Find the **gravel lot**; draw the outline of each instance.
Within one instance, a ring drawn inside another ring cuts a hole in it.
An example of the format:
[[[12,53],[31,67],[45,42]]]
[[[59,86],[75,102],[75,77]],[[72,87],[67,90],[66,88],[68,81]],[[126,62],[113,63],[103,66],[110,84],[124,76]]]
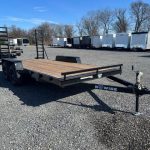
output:
[[[30,82],[18,87],[11,85],[6,79],[5,81],[0,67],[0,150],[15,150],[70,150],[146,150],[150,149],[150,96],[145,96],[141,97],[140,106],[140,111],[144,115],[134,116],[130,113],[134,112],[135,106],[135,97],[128,94],[115,93],[104,91],[92,90],[88,90],[88,84],[79,84],[68,88],[62,89],[54,85],[43,83]],[[55,59],[56,55],[68,55],[81,57],[82,63],[91,64],[95,64],[99,66],[116,64],[120,63],[124,63],[122,78],[135,82],[135,73],[131,69],[131,65],[135,65],[135,70],[139,70],[144,72],[143,83],[150,88],[150,52],[128,52],[110,51],[63,49],[59,48],[51,48],[47,47],[46,49],[50,59]],[[35,57],[35,47],[28,46],[30,47],[24,47],[24,52],[20,58],[22,59],[33,58]],[[107,79],[91,81],[90,83],[100,83],[113,85],[114,83]]]

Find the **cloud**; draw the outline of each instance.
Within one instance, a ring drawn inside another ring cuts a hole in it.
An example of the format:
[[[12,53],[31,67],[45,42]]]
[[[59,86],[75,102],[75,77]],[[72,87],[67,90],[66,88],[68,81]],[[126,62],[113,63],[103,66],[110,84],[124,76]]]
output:
[[[45,7],[37,6],[36,6],[32,9],[37,12],[42,12],[40,13],[48,11]]]
[[[24,18],[21,18],[10,16],[6,17],[5,16],[5,20],[11,21],[18,22],[30,23],[33,24],[38,25],[42,23],[46,22],[54,24],[59,24],[53,21],[49,20],[48,20],[37,18],[32,18],[28,19]]]

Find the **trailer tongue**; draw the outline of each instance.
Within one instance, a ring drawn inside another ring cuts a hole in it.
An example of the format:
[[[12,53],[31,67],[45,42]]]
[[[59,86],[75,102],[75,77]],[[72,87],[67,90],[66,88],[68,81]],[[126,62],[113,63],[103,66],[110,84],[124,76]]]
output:
[[[134,84],[121,79],[113,76],[107,77],[110,79],[125,86],[126,87],[113,86],[107,85],[103,85],[99,84],[95,85],[95,87],[96,89],[109,91],[116,92],[125,93],[134,94],[136,98],[135,109],[135,113],[133,114],[137,115],[141,114],[139,112],[139,98],[144,95],[149,94],[150,94],[150,90],[141,83],[141,78],[143,75],[143,73],[138,71],[136,73],[136,83]]]

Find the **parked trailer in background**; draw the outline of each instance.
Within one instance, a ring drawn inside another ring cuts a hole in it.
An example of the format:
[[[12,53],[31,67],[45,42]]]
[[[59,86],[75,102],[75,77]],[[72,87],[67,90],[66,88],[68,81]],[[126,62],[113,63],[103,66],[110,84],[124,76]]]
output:
[[[26,46],[30,45],[29,42],[30,41],[26,38],[14,38],[16,39],[11,38],[10,41],[9,41],[11,45],[18,46]]]
[[[66,39],[67,38],[63,38],[57,37],[58,38],[53,38],[53,42],[52,46],[61,47],[65,47]]]
[[[30,41],[26,38],[17,38],[17,45],[20,46],[26,46],[30,45],[29,42]],[[15,39],[14,41],[16,41]]]
[[[9,44],[13,46],[17,46],[18,44],[17,43],[17,39],[10,38],[9,40]]]
[[[71,48],[73,44],[73,38],[67,38],[66,41],[65,47],[70,47]]]
[[[56,47],[54,46],[59,47],[65,47],[66,43],[67,38],[66,40],[66,38],[61,38],[59,37],[55,38],[54,36],[53,41],[53,42],[52,46]]]
[[[117,48],[126,49],[130,47],[130,38],[128,33],[117,33],[115,39],[115,47]]]
[[[53,41],[52,46],[58,46],[59,38],[57,38],[53,37],[52,41],[52,43]]]
[[[130,48],[133,50],[139,50],[137,49],[142,50],[146,50],[150,49],[150,32],[136,32],[131,34],[131,39]]]
[[[72,47],[72,38],[59,38],[58,45],[58,46],[63,47]]]
[[[63,38],[57,37],[53,37],[53,41],[52,46],[57,47],[72,47],[73,41],[73,39],[71,38]]]
[[[80,47],[83,48],[90,48],[91,46],[91,40],[90,36],[84,36],[80,37]]]
[[[73,37],[73,48],[80,48],[80,37]]]
[[[63,47],[65,47],[66,44],[66,40],[68,39],[64,38],[59,38],[58,45],[58,46]]]
[[[101,42],[102,42],[100,38],[100,36],[91,36],[91,47],[94,48],[100,48],[101,46]]]
[[[113,48],[114,46],[114,39],[113,34],[105,34],[107,35],[103,35],[102,40],[102,47],[105,48]]]

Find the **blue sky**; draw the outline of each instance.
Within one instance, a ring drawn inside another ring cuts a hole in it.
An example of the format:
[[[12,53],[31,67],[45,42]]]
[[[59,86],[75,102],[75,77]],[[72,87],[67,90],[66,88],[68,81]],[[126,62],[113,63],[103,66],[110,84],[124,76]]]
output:
[[[89,11],[100,9],[109,8],[107,9],[122,8],[128,8],[131,2],[136,1],[134,0],[56,0],[27,0],[23,1],[19,0],[6,0],[1,2],[0,13],[0,26],[7,25],[5,26],[15,25],[22,28],[27,29],[29,29],[38,25],[42,23],[43,22],[48,22],[62,24],[72,24],[72,25],[76,24],[76,22],[80,20],[82,16],[86,14]],[[150,0],[144,0],[144,2],[150,3]]]

